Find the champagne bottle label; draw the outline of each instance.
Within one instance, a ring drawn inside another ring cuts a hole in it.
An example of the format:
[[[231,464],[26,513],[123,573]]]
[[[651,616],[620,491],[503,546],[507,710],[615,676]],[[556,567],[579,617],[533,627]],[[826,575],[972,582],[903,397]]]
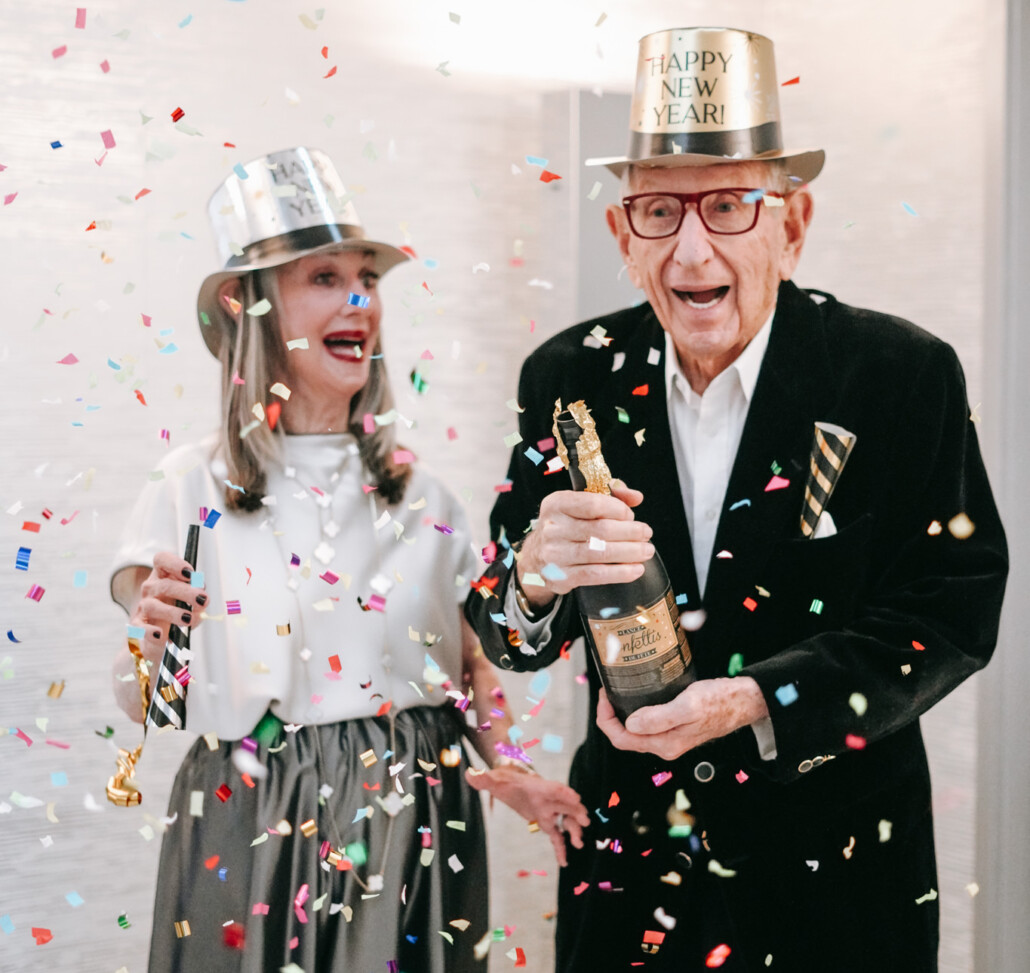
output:
[[[633,695],[653,690],[656,686],[667,685],[679,679],[692,660],[684,630],[677,624],[678,615],[671,589],[663,597],[633,614],[611,619],[589,618],[590,631],[598,657],[604,667],[607,684],[613,692]]]

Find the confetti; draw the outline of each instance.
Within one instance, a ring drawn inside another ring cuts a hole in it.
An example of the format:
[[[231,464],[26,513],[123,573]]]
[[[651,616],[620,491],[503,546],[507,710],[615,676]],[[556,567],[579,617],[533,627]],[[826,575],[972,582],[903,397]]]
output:
[[[948,521],[948,530],[956,539],[963,540],[968,539],[973,533],[975,529],[975,525],[965,513],[959,513]]]
[[[776,689],[775,694],[777,699],[782,706],[787,706],[798,700],[798,693],[794,683],[788,683]]]
[[[924,904],[925,902],[937,900],[938,892],[934,889],[932,889],[914,901],[918,905]]]
[[[705,960],[705,965],[708,969],[722,967],[731,954],[731,948],[725,944],[719,944],[708,953]]]
[[[87,8],[77,8],[76,10],[75,29],[85,29],[86,24]]]
[[[914,216],[918,216],[918,214],[912,206],[906,202],[902,202],[901,204],[904,210],[910,215]]]
[[[785,488],[790,485],[790,481],[778,475],[774,474],[764,489],[764,492],[768,492]]]
[[[800,82],[800,78],[801,77],[797,76],[793,78],[781,83],[781,86],[786,86],[795,85]]]
[[[848,701],[849,705],[859,717],[864,715],[867,709],[868,703],[866,698],[863,694],[855,692],[851,694]]]
[[[878,822],[879,840],[883,844],[891,839],[892,822],[883,819]]]

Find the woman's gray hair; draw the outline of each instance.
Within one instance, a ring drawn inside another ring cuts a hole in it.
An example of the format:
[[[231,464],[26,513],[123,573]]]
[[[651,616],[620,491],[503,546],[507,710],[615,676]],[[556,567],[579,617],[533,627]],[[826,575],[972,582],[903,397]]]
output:
[[[217,313],[219,320],[210,325],[220,327],[231,337],[222,343],[219,357],[222,371],[222,419],[218,451],[227,466],[226,506],[230,509],[252,511],[260,508],[267,483],[267,469],[281,461],[282,423],[272,430],[267,420],[268,404],[279,401],[270,390],[275,383],[283,380],[287,372],[286,352],[277,314],[280,306],[277,269],[271,268],[247,273],[240,277],[239,309],[233,312],[220,301]],[[393,463],[393,454],[397,448],[394,424],[376,425],[372,433],[364,433],[365,414],[380,415],[389,412],[394,403],[378,338],[370,360],[369,379],[352,401],[347,429],[356,437],[364,468],[388,503],[399,503],[411,474],[410,465]],[[248,316],[246,310],[264,299],[268,300],[272,308],[263,316]]]

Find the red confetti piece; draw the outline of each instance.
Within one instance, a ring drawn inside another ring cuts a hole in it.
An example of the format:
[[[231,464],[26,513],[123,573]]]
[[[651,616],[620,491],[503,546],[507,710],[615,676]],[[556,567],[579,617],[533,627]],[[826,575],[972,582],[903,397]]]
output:
[[[33,600],[39,602],[45,593],[45,589],[37,584],[33,584],[29,590],[25,597]]]
[[[751,597],[747,597],[744,601],[743,604],[749,611],[754,612],[757,607],[757,601]]]
[[[323,58],[327,59],[328,57],[328,46],[324,46],[321,50],[321,54]]]
[[[254,781],[248,773],[241,774],[241,778],[247,787],[252,789],[256,786]]]
[[[338,673],[342,670],[342,665],[338,654],[334,654],[328,658],[329,665],[332,671]]]
[[[147,188],[143,188],[135,195],[134,199],[138,200],[144,196],[150,194],[151,191]]]
[[[413,259],[417,259],[417,253],[411,246],[405,245],[398,248],[403,252]]]
[[[781,84],[781,86],[785,86],[798,84],[800,82],[800,78],[801,77],[797,76],[793,78],[786,81]]]
[[[917,641],[913,640],[912,643],[913,648],[918,651],[925,651],[925,646],[921,643]]]
[[[866,744],[866,738],[852,734],[847,734],[845,738],[845,745],[851,749],[860,750],[865,748]]]
[[[363,782],[364,789],[371,791],[376,791],[380,790],[380,784],[381,783],[377,782],[373,785],[369,785],[367,782]]]
[[[337,72],[337,66],[334,65],[324,76],[323,74],[323,79],[327,79],[333,77]]]
[[[524,951],[521,947],[515,947],[516,959],[514,965],[515,968],[526,967],[526,957]]]
[[[135,395],[137,399],[142,405],[146,406],[147,404],[144,395],[142,391],[138,389],[135,390]]]
[[[220,855],[214,855],[205,860],[205,867],[209,870],[213,870],[217,866],[220,859]]]
[[[25,734],[26,733],[19,728],[16,728],[16,737],[26,743],[27,746],[31,747],[33,743],[32,739]]]
[[[425,281],[423,281],[421,286],[431,295],[429,296],[434,296],[433,292]]]
[[[184,111],[181,107],[177,107],[171,114],[171,118],[173,122],[177,122],[184,117]]]
[[[645,930],[643,937],[643,943],[648,944],[661,945],[664,941],[665,933],[658,930]]]
[[[608,806],[609,808],[617,806],[620,802],[620,798],[617,792],[613,791],[609,799]]]
[[[274,401],[266,407],[266,416],[270,430],[275,429],[281,414],[281,403]]]
[[[51,941],[53,937],[51,932],[48,928],[35,927],[31,927],[31,933],[37,945],[42,945]]]
[[[561,176],[547,170],[543,170],[540,175],[539,180],[545,183],[549,183],[561,179]]]
[[[91,223],[86,229],[87,232],[96,229],[96,223],[97,222],[93,221]]]
[[[584,881],[577,885],[573,891],[576,896],[580,895],[589,888],[589,883]]]
[[[632,390],[632,395],[639,396],[646,396],[649,392],[649,388],[648,384],[644,384],[637,387]]]
[[[230,142],[223,142],[223,147],[236,149],[236,145]]]
[[[233,922],[223,928],[223,936],[224,942],[227,947],[232,949],[243,950],[245,942],[245,933],[244,926],[239,923]]]
[[[41,529],[41,525],[37,522],[25,521],[22,526],[22,530],[38,533]]]
[[[392,701],[386,701],[381,705],[377,711],[376,716],[379,717],[385,716],[389,712],[392,707]]]
[[[216,796],[224,803],[227,802],[232,793],[231,789],[224,783],[219,786],[215,792]]]
[[[706,968],[717,968],[722,966],[731,954],[731,948],[725,944],[720,944],[710,951],[705,961]]]
[[[140,316],[141,322],[144,327],[151,327],[152,320],[152,316],[145,314],[141,312]]]

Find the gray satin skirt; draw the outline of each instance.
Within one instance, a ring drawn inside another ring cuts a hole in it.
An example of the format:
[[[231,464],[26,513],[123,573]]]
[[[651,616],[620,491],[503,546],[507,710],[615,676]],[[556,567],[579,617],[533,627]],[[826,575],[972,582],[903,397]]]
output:
[[[284,732],[271,750],[261,746],[255,755],[268,774],[249,786],[231,760],[239,744],[220,743],[214,752],[199,738],[176,775],[168,814],[178,816],[165,833],[161,852],[149,968],[152,973],[275,973],[291,964],[306,972],[398,973],[483,971],[473,948],[489,932],[485,838],[479,796],[464,780],[467,763],[456,709],[421,706],[397,713],[392,733],[389,718],[369,718]],[[445,766],[440,755],[456,744],[461,755],[457,766]],[[223,785],[231,792],[223,802],[218,793]]]

